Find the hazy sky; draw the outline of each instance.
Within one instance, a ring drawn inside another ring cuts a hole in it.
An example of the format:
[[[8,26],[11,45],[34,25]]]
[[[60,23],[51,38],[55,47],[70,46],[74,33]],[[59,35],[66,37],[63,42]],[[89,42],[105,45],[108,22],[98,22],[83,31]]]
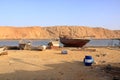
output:
[[[76,25],[83,26],[98,27],[102,27],[110,29],[119,29],[120,31],[120,0],[0,0],[0,26],[45,26],[64,25]]]

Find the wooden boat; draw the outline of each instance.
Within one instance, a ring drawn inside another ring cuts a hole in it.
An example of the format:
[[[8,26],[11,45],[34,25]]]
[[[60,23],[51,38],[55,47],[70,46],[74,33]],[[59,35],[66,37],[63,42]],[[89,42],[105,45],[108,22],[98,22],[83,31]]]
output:
[[[0,47],[0,56],[3,55],[7,55],[8,54],[6,50],[6,47],[2,47],[1,49]]]
[[[89,39],[85,39],[79,38],[81,39],[75,38],[70,38],[64,37],[60,37],[60,41],[64,46],[65,47],[82,47],[87,43],[91,40]]]

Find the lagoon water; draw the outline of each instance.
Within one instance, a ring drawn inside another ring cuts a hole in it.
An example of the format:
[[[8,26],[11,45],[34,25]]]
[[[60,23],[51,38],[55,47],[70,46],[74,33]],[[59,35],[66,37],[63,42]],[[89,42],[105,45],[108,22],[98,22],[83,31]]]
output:
[[[116,46],[120,45],[120,41],[118,40],[105,39],[100,39],[102,40],[98,39],[95,39],[91,40],[88,44],[87,42],[86,46]]]
[[[102,40],[104,39],[100,40],[94,39],[92,40],[85,45],[86,46],[99,46],[97,47],[102,46],[115,46],[120,45],[120,41],[118,40],[112,40],[108,39]],[[18,46],[19,42],[19,40],[0,40],[0,46]],[[39,40],[30,40],[33,47],[34,46],[47,45],[49,42],[50,41],[52,40],[46,39],[45,40],[43,39]],[[60,43],[60,46],[62,46],[64,45]]]
[[[19,41],[21,40],[0,40],[0,46],[18,46],[19,45]],[[25,41],[30,41],[33,46],[48,45],[46,44],[48,44],[50,40],[27,40]]]

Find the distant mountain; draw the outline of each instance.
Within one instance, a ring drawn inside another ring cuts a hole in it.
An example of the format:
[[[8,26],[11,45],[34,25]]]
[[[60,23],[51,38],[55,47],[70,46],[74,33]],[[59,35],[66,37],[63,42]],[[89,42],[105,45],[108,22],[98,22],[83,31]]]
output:
[[[65,35],[70,36],[76,38],[88,37],[89,39],[89,37],[100,38],[120,38],[120,30],[110,30],[102,28],[94,28],[82,26],[58,26],[42,27],[38,26],[26,27],[12,27],[4,26],[0,26],[0,39],[42,39],[57,38],[62,35]]]

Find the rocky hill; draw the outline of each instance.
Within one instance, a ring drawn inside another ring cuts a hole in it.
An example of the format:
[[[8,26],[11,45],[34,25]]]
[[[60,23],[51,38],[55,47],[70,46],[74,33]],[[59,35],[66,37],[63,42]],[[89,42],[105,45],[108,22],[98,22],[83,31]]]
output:
[[[44,27],[37,26],[29,27],[12,27],[0,26],[0,39],[44,39],[53,38],[57,38],[61,35],[65,35],[70,36],[76,38],[88,37],[89,39],[89,37],[100,38],[120,38],[120,30],[110,30],[102,28],[94,28],[82,26],[60,26]]]
[[[46,31],[41,27],[0,27],[0,39],[38,39],[49,38],[50,37],[48,32]]]
[[[56,38],[60,35],[65,35],[77,38],[81,38],[84,37],[88,38],[92,37],[97,38],[120,38],[120,30],[110,30],[102,28],[95,28],[80,26],[56,26],[52,27],[44,27],[44,29],[48,32],[50,36],[55,38],[56,36]]]

